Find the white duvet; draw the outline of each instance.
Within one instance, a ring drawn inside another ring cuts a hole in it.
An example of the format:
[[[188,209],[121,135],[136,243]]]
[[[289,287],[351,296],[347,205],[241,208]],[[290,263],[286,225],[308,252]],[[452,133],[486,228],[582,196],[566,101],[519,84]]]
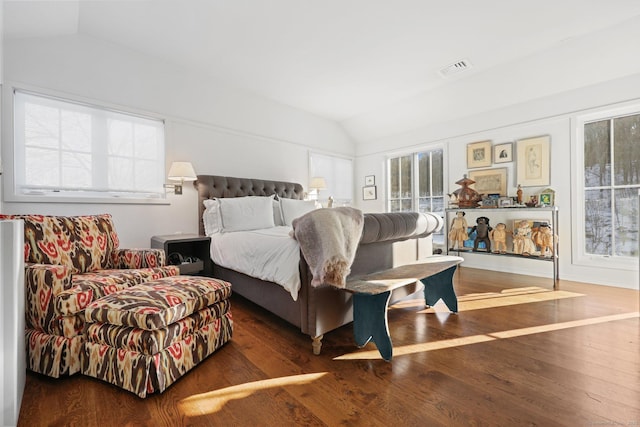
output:
[[[297,300],[299,290],[301,285],[299,273],[300,249],[297,241],[288,234],[293,229],[289,226],[278,226],[272,228],[248,231],[242,231],[215,233],[211,235],[211,258],[215,264],[264,280],[278,283],[291,294],[293,300]]]

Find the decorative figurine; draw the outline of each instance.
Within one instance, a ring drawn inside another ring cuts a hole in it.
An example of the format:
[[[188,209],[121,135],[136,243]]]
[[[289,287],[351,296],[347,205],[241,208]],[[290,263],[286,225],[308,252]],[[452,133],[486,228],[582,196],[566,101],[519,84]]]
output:
[[[450,243],[450,248],[453,249],[455,248],[457,243],[457,249],[460,250],[464,249],[464,241],[468,239],[468,235],[467,230],[468,227],[466,219],[464,217],[466,212],[460,211],[456,212],[456,217],[452,222],[448,236]]]
[[[491,241],[489,237],[489,233],[493,230],[491,226],[490,228],[489,221],[490,221],[488,217],[481,216],[476,219],[476,225],[472,228],[471,232],[476,232],[477,234],[474,240],[474,244],[473,251],[478,251],[478,246],[480,242],[484,242],[486,246],[486,250],[489,254],[491,251]]]
[[[482,199],[481,195],[473,189],[468,186],[475,183],[475,181],[468,178],[465,174],[462,179],[455,183],[463,187],[453,192],[457,195],[458,205],[461,208],[475,208]]]
[[[454,192],[455,193],[448,194],[449,198],[449,205],[452,206],[457,206],[458,204],[458,198],[456,193]]]
[[[518,254],[525,256],[528,256],[535,253],[536,249],[533,241],[531,237],[532,234],[531,227],[528,220],[523,220],[518,223],[516,228],[513,233],[513,253]]]
[[[494,247],[493,252],[498,253],[505,254],[507,249],[506,241],[507,233],[506,224],[502,223],[498,223],[495,227],[490,233],[489,235],[493,243]]]
[[[542,223],[536,232],[534,232],[532,237],[534,242],[540,249],[540,256],[542,257],[546,256],[547,252],[550,254],[549,257],[554,257],[554,250],[553,245],[555,237],[548,223]]]
[[[523,192],[520,184],[518,184],[517,191],[517,202],[520,206],[522,204],[523,200]]]

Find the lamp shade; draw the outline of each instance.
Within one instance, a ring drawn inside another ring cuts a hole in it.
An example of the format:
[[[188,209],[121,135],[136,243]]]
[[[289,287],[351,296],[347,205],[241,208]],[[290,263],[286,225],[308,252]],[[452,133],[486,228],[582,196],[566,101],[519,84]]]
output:
[[[312,177],[309,187],[310,189],[314,189],[318,190],[327,188],[325,179],[322,177]]]
[[[172,162],[168,175],[168,179],[178,181],[195,181],[197,178],[194,168],[190,162]]]

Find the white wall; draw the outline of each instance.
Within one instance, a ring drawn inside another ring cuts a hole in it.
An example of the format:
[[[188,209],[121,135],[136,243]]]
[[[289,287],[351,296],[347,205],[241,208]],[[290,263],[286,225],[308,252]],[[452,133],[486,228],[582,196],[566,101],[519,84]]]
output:
[[[371,146],[373,142],[389,136],[393,138],[410,130],[443,124],[465,117],[473,117],[481,113],[510,108],[516,105],[539,101],[555,95],[614,80],[640,73],[640,56],[629,54],[636,40],[640,40],[640,16],[636,16],[618,25],[579,37],[570,38],[547,49],[531,54],[516,61],[504,64],[479,72],[473,68],[458,78],[443,81],[443,86],[395,104],[384,106],[346,120],[342,124],[350,135],[362,146]],[[554,115],[554,104],[548,104],[549,110],[547,116]],[[453,132],[460,134],[460,130],[448,128],[445,138]],[[469,52],[470,60],[474,60],[473,52]]]
[[[3,40],[4,36],[4,32],[0,30],[0,95],[2,92],[4,73],[4,44]],[[0,212],[2,212],[3,205],[2,204],[3,195],[2,184],[3,162],[2,150],[0,150]],[[4,2],[0,0],[0,23],[4,22]],[[2,122],[0,119],[0,141],[1,141],[2,129]],[[0,101],[0,118],[2,117],[2,107]],[[0,146],[1,149],[1,143]]]
[[[354,145],[338,124],[296,109],[213,83],[204,77],[184,70],[177,66],[84,36],[61,36],[51,38],[5,39],[5,106],[13,85],[86,99],[112,106],[157,114],[166,118],[167,165],[174,160],[190,160],[198,173],[294,181],[307,186],[308,174],[308,151],[312,149],[350,157],[355,153]],[[169,205],[152,206],[142,205],[28,203],[3,202],[2,211],[6,213],[81,214],[108,212],[114,216],[122,247],[148,247],[151,235],[179,232],[197,233],[197,196],[192,186],[186,182],[183,196],[168,195]],[[12,142],[10,111],[5,110],[3,121],[2,145],[4,153]]]
[[[23,259],[24,233],[22,221],[0,221],[0,296],[2,328],[0,332],[0,342],[2,347],[0,353],[0,424],[4,426],[12,426],[17,425],[25,384],[26,370],[26,362],[24,332],[25,324],[24,261]]]
[[[385,160],[391,156],[420,150],[434,144],[445,144],[447,148],[446,180],[447,192],[460,188],[454,183],[469,171],[466,167],[466,144],[490,139],[495,144],[515,141],[522,138],[541,135],[551,135],[551,185],[556,191],[556,203],[559,207],[560,275],[562,279],[633,288],[637,288],[638,274],[636,270],[623,270],[596,268],[572,264],[571,247],[572,216],[571,200],[573,177],[571,170],[572,140],[571,117],[578,112],[633,99],[640,99],[640,74],[622,78],[493,111],[428,126],[412,131],[383,138],[358,145],[355,172],[355,183],[363,181],[365,175],[376,175],[379,196],[377,201],[364,202],[359,198],[358,206],[368,211],[383,211],[386,191]],[[498,258],[476,255],[468,255],[465,265],[481,268],[549,276],[552,268],[540,269],[540,263],[517,263]],[[508,194],[516,196],[515,163],[493,165],[492,167],[508,167]],[[535,194],[543,188],[524,188],[525,199],[528,194]]]

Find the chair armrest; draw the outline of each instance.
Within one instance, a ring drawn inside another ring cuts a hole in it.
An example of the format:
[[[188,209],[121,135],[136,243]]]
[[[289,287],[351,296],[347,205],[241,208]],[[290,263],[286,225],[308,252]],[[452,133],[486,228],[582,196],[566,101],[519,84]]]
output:
[[[162,267],[166,265],[166,256],[163,249],[118,249],[112,252],[112,260],[115,269],[132,269],[147,268]]]
[[[72,288],[72,277],[71,268],[61,265],[33,264],[29,264],[25,266],[26,306],[26,322],[29,327],[35,328],[41,330],[48,330],[49,323],[57,316],[55,308],[55,297]]]

